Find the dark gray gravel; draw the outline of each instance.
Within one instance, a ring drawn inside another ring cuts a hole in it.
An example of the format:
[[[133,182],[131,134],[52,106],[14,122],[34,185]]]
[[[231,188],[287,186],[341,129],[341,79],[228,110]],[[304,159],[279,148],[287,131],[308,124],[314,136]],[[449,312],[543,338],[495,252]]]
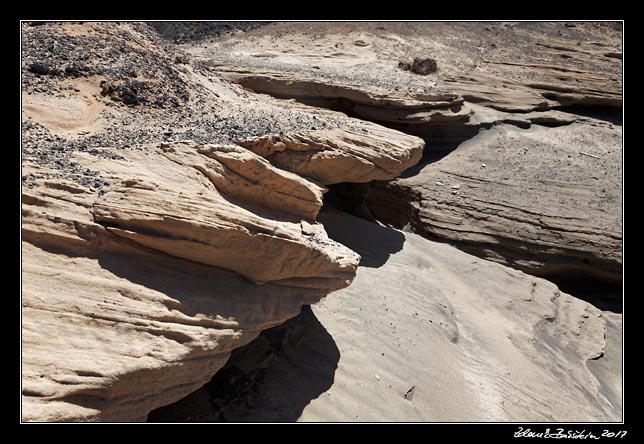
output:
[[[177,43],[199,42],[210,38],[214,38],[240,31],[246,32],[268,24],[269,22],[227,21],[206,21],[184,22],[156,21],[146,22],[151,25],[162,37]]]
[[[38,26],[22,25],[22,94],[41,94],[68,97],[80,92],[73,82],[81,80],[95,84],[98,92],[94,98],[118,112],[119,118],[107,116],[108,124],[98,133],[69,138],[51,134],[48,129],[26,119],[22,125],[22,159],[54,169],[59,176],[83,185],[102,190],[109,182],[98,173],[84,169],[70,159],[74,152],[84,152],[95,156],[118,159],[122,149],[137,149],[145,152],[150,145],[165,141],[190,139],[200,143],[230,144],[238,140],[288,132],[351,126],[346,119],[324,116],[292,108],[288,104],[259,108],[248,102],[251,94],[211,73],[204,64],[194,63],[189,55],[177,49],[174,44],[163,40],[151,26],[145,23],[95,23],[91,32],[73,32],[82,24],[49,22]],[[215,93],[193,79],[187,68],[192,62],[191,69],[236,94],[241,99],[222,111],[222,102]],[[40,175],[24,175],[23,185],[32,186]]]

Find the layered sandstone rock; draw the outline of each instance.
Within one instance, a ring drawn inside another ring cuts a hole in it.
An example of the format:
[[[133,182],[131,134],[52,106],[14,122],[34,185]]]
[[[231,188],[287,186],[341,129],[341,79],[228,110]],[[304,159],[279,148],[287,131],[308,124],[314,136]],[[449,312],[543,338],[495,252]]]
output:
[[[425,138],[427,145],[422,164],[388,186],[373,185],[369,206],[376,217],[399,228],[406,225],[424,235],[448,241],[475,254],[542,276],[588,277],[613,283],[621,282],[621,120],[619,109],[622,105],[621,30],[618,23],[587,22],[583,23],[448,23],[318,23],[304,28],[295,23],[274,23],[255,30],[240,38],[234,36],[187,48],[213,71],[252,90],[347,112]],[[436,62],[437,71],[421,76],[399,68],[398,61],[430,56]],[[470,139],[438,163],[431,163]]]
[[[176,404],[159,409],[149,416],[154,421],[223,421],[246,422],[287,421],[514,421],[518,422],[621,421],[621,315],[604,311],[561,291],[551,282],[475,257],[446,244],[433,242],[418,235],[382,227],[342,213],[322,211],[320,218],[330,236],[361,254],[361,264],[351,285],[305,310],[297,317],[262,334],[256,341],[234,352],[225,367],[208,385]]]
[[[423,23],[364,23],[359,26],[349,23],[315,23],[304,28],[295,23],[273,23],[245,34],[184,48],[203,59],[216,73],[255,91],[345,111],[364,119],[385,123],[431,139],[463,140],[474,135],[467,127],[474,113],[467,102],[502,111],[522,113],[568,106],[621,106],[621,37],[615,23],[580,23],[568,28],[564,23],[481,23],[427,22]],[[438,69],[429,75],[420,76],[399,68],[399,62],[416,57],[432,57]]]
[[[482,146],[463,146],[442,162],[416,169],[372,195],[370,206],[391,224],[407,224],[422,233],[482,248],[484,256],[536,273],[602,271],[596,275],[615,281],[620,257],[619,205],[618,127],[548,109],[573,104],[617,105],[616,48],[607,40],[580,43],[581,65],[592,62],[592,76],[576,65],[565,71],[531,59],[517,65],[488,63],[484,82],[473,80],[481,49],[468,43],[433,44],[440,79],[398,71],[397,60],[424,40],[404,34],[377,40],[364,33],[344,42],[333,39],[314,65],[270,47],[274,42],[248,34],[253,48],[237,52],[224,43],[218,60],[196,60],[161,41],[146,23],[23,23],[22,242],[22,419],[28,421],[143,421],[151,410],[176,401],[206,383],[235,350],[265,330],[299,314],[300,308],[350,284],[360,264],[374,272],[386,263],[393,267],[382,282],[364,268],[356,312],[374,295],[405,293],[395,319],[413,319],[407,309],[429,303],[421,312],[439,323],[427,345],[441,348],[449,358],[425,372],[434,355],[424,354],[420,364],[408,365],[409,356],[391,354],[417,375],[457,374],[463,390],[438,383],[428,389],[446,389],[429,400],[419,388],[422,416],[409,409],[408,386],[396,406],[404,419],[433,418],[422,409],[435,407],[431,402],[485,393],[462,416],[469,419],[556,418],[536,406],[553,401],[556,393],[568,393],[556,402],[557,413],[581,404],[579,420],[618,418],[613,366],[599,359],[606,352],[602,314],[588,305],[558,293],[554,285],[410,236],[405,242],[416,249],[405,264],[387,261],[402,245],[403,234],[359,222],[326,223],[333,236],[317,220],[327,185],[393,180],[422,159],[423,139],[337,113],[253,93],[223,78],[243,83],[245,64],[258,84],[275,84],[311,95],[321,94],[349,113],[454,140],[470,137],[482,128],[498,127],[480,136]],[[365,334],[364,328],[335,332],[354,373],[367,371],[369,341],[359,353],[344,341],[343,332]],[[534,38],[534,31],[500,24],[498,44],[518,35]],[[291,73],[290,64],[321,72],[334,65],[334,80]],[[514,385],[538,373],[538,383],[502,389],[503,368],[515,374]],[[379,394],[369,399],[377,420],[388,399]],[[605,382],[586,371],[588,359],[608,378]],[[574,87],[562,86],[561,71],[581,80]],[[493,416],[474,415],[487,405],[494,405]],[[313,408],[305,418],[331,419]],[[285,56],[285,68],[264,62]],[[599,63],[590,48],[608,52]],[[567,126],[557,133],[535,125]],[[379,66],[384,49],[392,65]],[[435,249],[437,257],[424,258],[424,248]],[[402,220],[392,209],[401,208],[410,218]],[[417,283],[415,269],[431,281]],[[495,357],[481,362],[481,349]],[[487,330],[490,312],[497,328]],[[398,373],[396,391],[406,386]],[[414,328],[429,327],[418,318]],[[470,28],[454,25],[461,35]],[[511,399],[508,410],[498,404]],[[595,401],[582,402],[588,392]]]
[[[509,265],[535,275],[563,278],[576,277],[620,283],[622,273],[622,204],[621,127],[598,121],[586,121],[556,128],[536,126],[524,130],[505,124],[479,134],[439,161],[425,166],[414,175],[386,184],[372,185],[369,206],[376,217],[400,228],[406,226],[433,239],[445,239],[465,250],[491,260]]]
[[[298,314],[302,304],[310,304],[351,282],[360,258],[355,252],[330,239],[316,219],[327,183],[355,180],[391,179],[420,159],[424,141],[375,125],[362,123],[337,113],[313,114],[308,107],[288,107],[244,92],[220,79],[182,67],[143,25],[110,23],[69,24],[54,23],[35,28],[24,25],[25,57],[47,63],[48,70],[26,68],[23,78],[23,143],[22,248],[22,420],[29,421],[143,421],[150,410],[174,401],[199,388],[225,363],[231,351],[256,337],[263,330]],[[103,56],[110,71],[91,64],[77,64],[81,53],[111,46],[133,54],[139,64],[134,67],[116,51]],[[71,107],[88,117],[68,126],[57,111]],[[118,83],[134,69],[138,70],[136,83]],[[170,103],[186,100],[180,107],[154,101],[154,94]],[[43,53],[42,46],[55,37],[51,51]],[[189,136],[214,142],[181,141]],[[158,79],[143,78],[146,71]]]
[[[120,178],[103,197],[68,181],[46,181],[23,195],[23,420],[88,420],[115,421],[144,419],[149,410],[179,398],[202,385],[225,363],[229,351],[253,338],[263,329],[297,314],[301,303],[312,303],[332,290],[349,284],[360,258],[352,251],[328,239],[313,217],[321,205],[322,188],[291,174],[278,171],[267,162],[240,147],[221,150],[230,165],[239,162],[237,172],[211,160],[216,147],[175,144],[144,156],[133,154],[110,170],[110,162],[103,162],[101,171]],[[294,200],[288,212],[279,209],[287,202],[267,201],[262,189],[250,194],[248,188],[259,187],[242,176],[255,167],[267,175],[265,187],[278,186]],[[216,187],[218,178],[235,188]],[[308,207],[317,204],[313,214]]]

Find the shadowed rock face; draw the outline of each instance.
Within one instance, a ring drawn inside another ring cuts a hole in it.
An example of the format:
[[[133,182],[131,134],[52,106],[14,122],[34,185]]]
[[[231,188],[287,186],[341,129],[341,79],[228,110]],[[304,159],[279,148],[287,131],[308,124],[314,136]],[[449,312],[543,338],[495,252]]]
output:
[[[448,240],[468,252],[533,274],[552,278],[573,277],[619,284],[622,278],[622,255],[621,128],[601,121],[581,121],[570,125],[554,128],[536,126],[526,129],[503,125],[482,133],[460,146],[449,155],[434,163],[426,165],[415,174],[386,184],[379,183],[372,186],[368,205],[377,218],[399,228],[406,226],[430,238]]]
[[[622,35],[620,23],[538,23],[506,22],[452,23],[317,23],[302,29],[297,23],[272,23],[241,38],[234,36],[187,49],[217,73],[254,91],[334,109],[424,138],[428,142],[422,162],[389,184],[372,184],[367,208],[377,219],[399,228],[406,227],[432,239],[446,240],[469,252],[535,274],[559,279],[568,276],[617,284],[621,283],[621,177]],[[438,69],[425,75],[414,74],[403,60],[433,59]]]
[[[317,221],[328,187],[349,187],[349,207],[366,214],[364,188],[375,190],[366,202],[382,220],[477,248],[477,254],[538,274],[552,271],[582,273],[601,267],[600,278],[616,280],[621,240],[615,209],[619,206],[618,125],[549,109],[571,105],[617,106],[621,101],[612,36],[569,49],[576,35],[600,35],[585,25],[565,36],[568,48],[547,50],[579,53],[582,61],[548,64],[529,48],[536,31],[527,25],[491,27],[496,44],[517,40],[529,60],[520,66],[503,62],[509,55],[497,50],[495,64],[482,61],[479,48],[451,38],[453,48],[430,44],[431,55],[391,52],[392,35],[378,41],[364,34],[339,44],[323,23],[320,36],[330,35],[329,64],[302,64],[294,52],[295,66],[326,75],[302,77],[288,57],[282,64],[267,36],[293,38],[295,47],[312,36],[288,33],[290,24],[269,25],[248,34],[252,52],[233,40],[221,42],[223,60],[212,60],[210,50],[187,53],[163,41],[144,23],[53,23],[22,27],[22,419],[26,421],[143,421],[153,409],[175,402],[207,383],[234,350],[252,341],[263,330],[280,325],[330,293],[347,287],[361,270],[369,270],[357,295],[373,296],[372,282],[392,294],[408,292],[438,301],[427,311],[442,322],[431,342],[454,359],[431,375],[451,375],[451,363],[462,364],[464,387],[498,387],[497,361],[480,363],[481,347],[492,356],[508,348],[503,335],[517,328],[525,334],[512,337],[515,362],[523,363],[539,353],[558,362],[552,374],[535,367],[510,366],[526,379],[536,371],[544,378],[524,389],[509,388],[513,406],[495,406],[494,418],[529,417],[520,395],[537,395],[535,405],[547,405],[553,393],[571,390],[556,406],[563,412],[580,402],[579,384],[596,400],[582,405],[579,418],[614,418],[620,393],[613,365],[600,361],[587,372],[585,361],[602,357],[605,326],[598,311],[558,293],[555,286],[492,263],[471,268],[476,258],[435,245],[439,273],[429,275],[429,294],[398,266],[380,283],[368,274],[390,263],[407,242],[403,233],[358,220],[328,216],[324,226]],[[287,346],[293,362],[315,355],[299,372],[289,373],[292,365],[265,366],[266,372],[231,366],[220,378],[229,388],[210,394],[225,419],[245,417],[230,390],[253,394],[272,377],[275,396],[288,387],[289,377],[301,385],[281,415],[266,416],[269,420],[324,419],[324,410],[306,410],[307,403],[333,385],[335,369],[343,369],[339,355],[349,351],[318,320],[313,311],[293,323],[295,333],[267,340],[272,345],[302,339],[305,349]],[[307,103],[312,94],[350,108],[351,114],[459,142],[481,131],[478,141],[488,150],[465,144],[438,163],[420,165],[425,143],[421,138],[343,114],[248,91],[255,85],[278,85],[276,90]],[[440,68],[426,77],[375,63],[386,52],[390,59],[432,57]],[[491,333],[485,328],[490,319],[476,312],[458,323],[444,294],[463,292],[468,297],[454,300],[464,310],[471,302],[482,314],[492,299],[496,321],[509,319]],[[424,400],[423,389],[404,387],[398,411],[406,419],[420,417],[408,402]],[[423,37],[400,32],[404,48],[422,50]],[[412,269],[425,272],[432,263],[414,252]],[[455,25],[454,32],[473,38],[481,29]],[[388,402],[378,397],[371,399],[377,419]],[[260,397],[250,401],[270,412],[272,400]],[[611,345],[621,326],[618,319],[610,321]],[[366,369],[364,348],[351,368]],[[460,399],[443,390],[437,399],[455,400],[453,414]],[[483,403],[465,412],[476,420]],[[439,38],[452,30],[438,27],[431,34]],[[591,47],[612,54],[597,60]],[[485,161],[488,177],[473,172]],[[500,400],[493,389],[480,399]],[[420,252],[427,241],[411,238]],[[261,346],[252,357],[267,358]],[[475,78],[474,66],[488,66]],[[599,88],[595,70],[606,80]],[[575,87],[561,85],[576,77]],[[544,410],[534,417],[551,419]],[[579,67],[590,62],[590,74]],[[591,179],[580,174],[593,169]]]
[[[324,198],[325,205],[327,204],[340,210],[371,221],[375,221],[374,217],[371,213],[367,206],[367,201],[369,194],[370,184],[342,183],[334,185],[330,186],[328,191]]]
[[[331,112],[320,113],[301,105],[291,106],[256,96],[203,71],[196,72],[160,42],[145,25],[110,23],[52,23],[36,27],[23,26],[24,63],[63,67],[90,51],[101,56],[84,62],[82,70],[70,76],[23,70],[23,113],[22,278],[22,412],[24,421],[144,421],[149,411],[179,399],[203,385],[225,363],[231,351],[255,338],[261,330],[280,324],[299,313],[302,304],[310,304],[352,281],[360,256],[329,238],[316,219],[328,183],[392,179],[420,159],[424,143],[421,139]],[[127,82],[135,68],[137,77],[136,104],[100,94],[102,86]],[[165,111],[152,97],[172,97],[183,90],[182,105]],[[120,53],[131,53],[137,64],[125,63]],[[72,125],[65,124],[69,115],[83,116]],[[104,52],[101,48],[123,49]]]
[[[152,412],[148,420],[166,422],[349,421],[621,421],[621,316],[600,310],[561,291],[549,282],[472,256],[453,247],[354,218],[346,214],[324,210],[319,217],[331,237],[360,253],[362,260],[353,283],[280,326],[267,330],[251,343],[233,352],[228,364],[208,384],[181,401]]]
[[[323,394],[332,387],[340,355],[333,338],[315,316],[310,306],[303,306],[300,314],[279,326],[263,331],[257,339],[232,353],[228,362],[206,385],[177,403],[162,407],[150,413],[147,422],[295,422],[311,400]]]

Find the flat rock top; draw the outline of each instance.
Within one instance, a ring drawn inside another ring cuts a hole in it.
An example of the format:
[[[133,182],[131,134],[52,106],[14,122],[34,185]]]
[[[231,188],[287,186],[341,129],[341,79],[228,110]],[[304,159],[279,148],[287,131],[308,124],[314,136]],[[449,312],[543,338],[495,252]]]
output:
[[[351,85],[374,91],[415,95],[421,97],[460,91],[474,77],[478,79],[500,79],[512,86],[554,85],[558,87],[590,90],[607,93],[621,93],[621,27],[620,23],[600,22],[566,23],[518,22],[315,22],[307,23],[289,22],[285,23],[271,23],[243,34],[182,46],[189,52],[217,63],[249,67],[253,69],[287,73],[302,78],[309,78],[342,85]],[[399,69],[398,62],[411,62],[415,57],[435,59],[438,67],[437,72],[423,76]]]
[[[99,189],[106,185],[106,179],[97,171],[88,171],[71,158],[79,152],[103,158],[118,159],[121,149],[146,150],[162,141],[191,140],[201,143],[224,144],[272,134],[342,128],[360,134],[367,132],[356,121],[338,113],[320,113],[302,106],[294,106],[250,93],[201,68],[188,64],[189,56],[164,43],[152,28],[142,23],[50,23],[39,26],[22,25],[22,90],[23,118],[22,122],[23,166],[32,164],[38,166],[24,173],[24,182],[29,186],[37,178],[63,178]]]

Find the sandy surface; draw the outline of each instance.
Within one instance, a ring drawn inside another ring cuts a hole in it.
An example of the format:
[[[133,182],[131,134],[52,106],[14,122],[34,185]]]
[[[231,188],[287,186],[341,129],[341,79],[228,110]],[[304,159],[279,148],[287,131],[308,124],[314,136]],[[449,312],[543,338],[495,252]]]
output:
[[[233,376],[223,377],[177,404],[154,411],[151,421],[220,421],[243,422],[302,421],[424,421],[433,422],[474,421],[612,421],[621,420],[621,314],[603,312],[578,299],[558,291],[554,284],[466,254],[448,245],[431,242],[416,235],[384,228],[344,214],[324,212],[320,217],[330,236],[361,253],[362,261],[352,285],[333,294],[275,330],[266,333],[248,347],[235,351],[225,369]],[[242,394],[227,398],[224,393],[234,392]]]
[[[585,366],[574,359],[565,360],[541,351],[537,342],[525,347],[518,338],[535,334],[531,327],[517,319],[521,317],[543,316],[540,309],[521,307],[521,287],[506,277],[509,270],[484,263],[473,257],[465,265],[462,253],[447,245],[428,242],[418,236],[391,231],[385,242],[374,243],[365,237],[356,236],[358,230],[368,230],[368,225],[352,221],[352,243],[371,265],[360,267],[353,285],[314,306],[313,313],[333,338],[339,350],[340,358],[332,387],[304,408],[300,421],[334,420],[339,421],[540,421],[619,420],[621,415],[621,381],[620,359],[598,359],[590,362],[610,376],[613,389],[607,396],[615,404],[611,410],[600,389],[588,398],[586,391],[593,393],[592,384],[575,386],[589,376]],[[344,234],[348,225],[340,217],[334,216],[324,220],[331,236]],[[620,335],[612,333],[609,353],[617,355],[621,347]],[[621,331],[621,315],[611,314],[609,324],[612,331]],[[476,278],[481,269],[487,269],[489,275],[485,282]],[[550,283],[523,275],[523,279],[543,285]],[[571,304],[586,305],[580,301],[562,294]],[[413,387],[413,400],[403,396]],[[600,405],[605,415],[598,415],[593,410]]]
[[[523,57],[519,65],[504,63],[508,41],[540,32],[525,24],[498,23],[488,29],[472,26],[373,24],[357,30],[352,24],[331,33],[328,24],[310,24],[310,31],[293,33],[289,24],[276,24],[198,47],[172,48],[144,25],[85,23],[23,26],[22,100],[23,210],[23,235],[31,232],[30,265],[42,279],[28,278],[33,304],[45,314],[30,324],[35,343],[43,345],[37,372],[27,373],[40,386],[22,393],[42,400],[51,380],[70,393],[95,393],[90,410],[50,419],[143,419],[151,408],[174,401],[202,384],[223,362],[223,354],[198,360],[201,367],[186,365],[187,343],[201,354],[220,345],[193,324],[196,340],[168,333],[181,324],[166,313],[178,305],[156,303],[175,295],[187,316],[203,317],[206,312],[218,323],[228,304],[242,304],[241,313],[227,314],[237,331],[224,324],[225,354],[259,332],[296,314],[300,303],[313,303],[299,291],[289,299],[272,294],[275,302],[258,294],[272,289],[237,279],[239,296],[194,263],[159,253],[138,255],[128,242],[112,261],[80,260],[36,246],[54,239],[73,250],[99,231],[87,210],[122,177],[104,165],[145,166],[166,177],[171,171],[151,161],[158,143],[187,139],[224,145],[292,132],[351,130],[358,140],[371,133],[356,119],[253,93],[220,78],[215,68],[234,62],[258,70],[293,71],[307,78],[365,89],[374,94],[399,94],[432,102],[453,91],[483,100],[467,89],[492,75],[508,78],[517,88],[501,98],[512,103],[526,87],[548,92],[548,102],[561,99],[552,92],[578,78],[573,94],[594,99],[621,92],[621,47],[612,43],[621,30],[606,28],[606,41],[593,41],[594,27],[549,26],[543,41],[511,47]],[[250,346],[235,351],[228,365],[207,385],[172,406],[155,411],[150,421],[614,421],[622,419],[622,314],[605,312],[560,291],[550,282],[475,257],[449,246],[326,209],[320,218],[331,238],[358,252],[362,258],[353,284],[256,339]],[[62,314],[76,311],[93,320],[97,307],[132,317],[129,303],[142,311],[141,318],[167,323],[166,338],[154,324],[150,334],[119,319],[118,324],[132,334],[129,338],[109,323],[108,334],[87,328],[79,335],[73,315],[69,325],[50,308],[59,302]],[[398,69],[399,60],[428,55],[436,58],[440,71],[425,78]],[[115,408],[112,416],[97,416],[105,404],[118,404],[124,392],[133,398],[134,415]],[[184,199],[176,197],[177,185],[155,200],[165,216]],[[145,355],[159,351],[140,338],[160,343],[161,357],[173,363],[171,371],[157,362],[141,364]],[[91,359],[68,359],[96,339]],[[547,44],[559,62],[545,66],[541,55]],[[52,371],[52,355],[64,370],[74,364],[73,373]],[[142,405],[136,396],[152,398],[160,394],[166,398]],[[163,374],[129,372],[144,365]],[[152,201],[143,197],[131,207],[143,209]],[[540,106],[529,93],[525,110]],[[106,276],[103,293],[94,281],[97,276]],[[211,278],[223,298],[213,299]],[[201,371],[189,387],[180,382]],[[126,374],[113,362],[127,361]],[[506,86],[491,82],[493,93]],[[423,54],[418,54],[419,43],[428,43]],[[253,254],[253,248],[230,251]],[[101,356],[107,349],[115,361]],[[131,174],[141,180],[141,168]],[[72,408],[88,406],[70,401]]]

